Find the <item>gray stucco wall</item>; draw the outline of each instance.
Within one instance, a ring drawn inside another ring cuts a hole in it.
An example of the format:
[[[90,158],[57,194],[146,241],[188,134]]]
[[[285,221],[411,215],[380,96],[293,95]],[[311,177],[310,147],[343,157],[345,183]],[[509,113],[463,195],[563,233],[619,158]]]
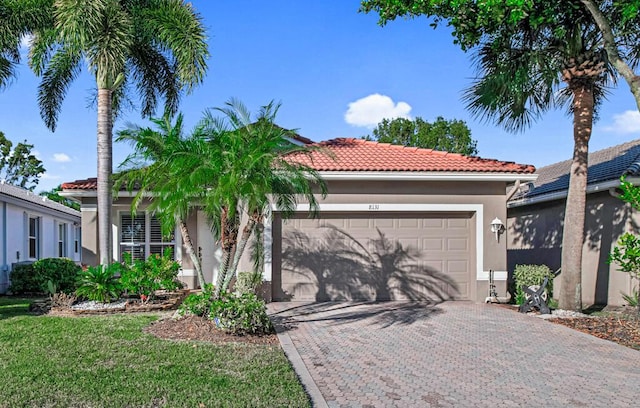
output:
[[[627,274],[617,271],[617,266],[607,264],[607,258],[620,236],[627,231],[637,233],[638,217],[629,206],[606,192],[588,194],[587,201],[583,254],[582,295],[584,305],[602,304],[619,305],[624,303],[620,292],[631,293],[631,281]],[[562,235],[565,204],[565,199],[508,209],[507,241],[508,245],[508,269],[512,272],[516,264],[545,264],[553,270],[560,268]],[[560,279],[556,278],[554,285],[556,294],[560,289]]]

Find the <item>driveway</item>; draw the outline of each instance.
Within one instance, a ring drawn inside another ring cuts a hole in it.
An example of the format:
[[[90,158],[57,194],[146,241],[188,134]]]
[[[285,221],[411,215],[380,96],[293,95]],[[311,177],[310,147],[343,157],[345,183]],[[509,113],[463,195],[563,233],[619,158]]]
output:
[[[465,302],[447,302],[436,305],[401,302],[369,303],[330,303],[308,304],[283,302],[269,304],[269,312],[278,329],[281,343],[310,394],[316,406],[345,407],[500,407],[540,406],[559,407],[628,407],[637,404],[640,375],[640,352],[534,317],[520,314],[496,305],[488,305]]]

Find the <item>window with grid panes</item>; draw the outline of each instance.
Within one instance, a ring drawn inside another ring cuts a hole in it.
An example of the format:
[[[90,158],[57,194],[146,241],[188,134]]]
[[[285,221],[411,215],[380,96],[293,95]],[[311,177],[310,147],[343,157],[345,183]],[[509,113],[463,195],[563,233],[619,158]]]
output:
[[[63,223],[58,224],[58,243],[57,247],[58,257],[67,257],[67,224]]]
[[[175,260],[175,233],[168,237],[163,237],[160,223],[156,218],[148,214],[143,213],[139,213],[133,216],[129,213],[122,213],[120,218],[121,222],[120,229],[120,259],[123,259],[122,253],[127,252],[131,253],[133,260],[145,259],[152,254],[162,254],[165,248],[170,247],[173,249],[173,257]]]

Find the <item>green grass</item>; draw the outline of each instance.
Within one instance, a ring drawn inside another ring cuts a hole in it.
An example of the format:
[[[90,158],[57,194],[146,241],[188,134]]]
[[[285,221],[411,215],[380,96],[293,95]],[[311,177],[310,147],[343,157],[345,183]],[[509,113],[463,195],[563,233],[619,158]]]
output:
[[[201,342],[176,342],[158,339],[141,331],[157,317],[139,315],[133,316],[123,315],[100,317],[69,318],[27,315],[28,300],[0,298],[0,371],[3,385],[0,389],[0,407],[250,407],[309,407],[310,403],[288,361],[279,347],[258,345],[233,344],[219,346]]]

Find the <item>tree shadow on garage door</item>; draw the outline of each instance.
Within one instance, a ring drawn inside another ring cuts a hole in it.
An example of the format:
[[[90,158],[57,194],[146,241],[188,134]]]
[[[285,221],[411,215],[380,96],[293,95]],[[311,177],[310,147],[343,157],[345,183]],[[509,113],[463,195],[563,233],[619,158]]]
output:
[[[320,228],[326,230],[321,235],[312,237],[302,231],[294,230],[283,237],[282,272],[283,291],[291,294],[293,300],[314,300],[318,302],[331,301],[375,301],[402,300],[440,302],[454,298],[458,292],[457,285],[451,277],[421,262],[421,253],[416,249],[387,238],[383,232],[377,230],[378,236],[367,239],[362,242],[335,226],[329,225]]]

